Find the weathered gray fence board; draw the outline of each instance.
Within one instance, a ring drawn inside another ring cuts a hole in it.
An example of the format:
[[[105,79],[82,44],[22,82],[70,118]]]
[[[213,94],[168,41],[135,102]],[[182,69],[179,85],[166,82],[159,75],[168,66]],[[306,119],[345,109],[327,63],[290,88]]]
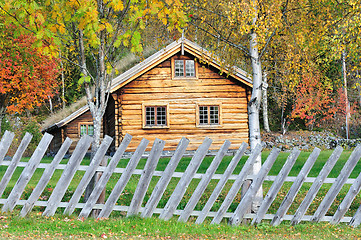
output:
[[[28,133],[26,133],[22,140],[7,169],[1,180],[0,185],[0,197],[2,196],[4,191],[10,180],[22,156],[30,142],[32,138],[32,135]],[[24,163],[25,164],[25,168],[28,163]]]
[[[68,150],[72,142],[71,138],[66,138],[64,142],[56,155],[50,165],[45,169],[41,178],[23,207],[20,213],[20,216],[24,217],[25,216],[31,211],[34,205],[34,204],[38,199],[45,188],[50,179],[54,172],[56,167],[60,162],[61,161]]]
[[[188,219],[191,213],[207,187],[211,180],[213,175],[217,169],[222,160],[231,144],[231,142],[227,140],[226,140],[217,153],[207,170],[204,176],[199,183],[191,197],[187,203],[183,211],[178,220],[179,221],[181,221],[186,222]]]
[[[138,213],[150,183],[151,179],[159,160],[159,158],[165,145],[165,141],[156,138],[153,144],[149,157],[143,170],[143,173],[140,178],[133,196],[127,216],[137,215]]]
[[[300,220],[307,210],[321,187],[324,181],[330,172],[333,168],[339,158],[340,157],[343,150],[341,147],[337,147],[333,152],[326,163],[323,167],[320,173],[311,187],[307,193],[306,197],[304,199],[297,210],[291,222],[292,225],[298,224]]]
[[[100,164],[104,157],[106,152],[110,145],[112,141],[112,137],[106,135],[103,140],[96,153],[91,161],[87,170],[83,176],[72,196],[67,207],[65,208],[64,213],[65,215],[69,215],[74,211],[76,203],[78,203],[85,189],[91,180],[95,173],[97,168]]]
[[[275,226],[279,225],[282,221],[284,216],[287,212],[303,183],[305,179],[315,162],[320,152],[320,149],[316,148],[315,148],[309,157],[298,175],[296,180],[292,185],[289,191],[282,202],[278,210],[277,211],[275,216],[271,222],[271,225]]]
[[[331,187],[324,198],[316,211],[313,216],[312,221],[317,222],[319,222],[321,218],[325,215],[339,192],[349,176],[356,165],[358,161],[359,157],[357,154],[360,150],[361,149],[361,145],[360,145],[355,148],[355,149],[351,154],[348,160],[342,169],[339,176],[337,177],[336,181]]]
[[[6,155],[15,135],[15,134],[6,130],[0,142],[0,166],[3,161]],[[1,198],[1,193],[0,196]]]
[[[286,178],[292,168],[292,167],[296,161],[301,151],[296,148],[294,148],[288,157],[284,165],[274,181],[274,182],[268,192],[261,204],[255,217],[251,223],[256,225],[260,223],[266,214],[267,211],[276,197]]]
[[[256,194],[259,190],[264,180],[266,175],[267,175],[279,154],[281,150],[277,148],[273,148],[267,159],[262,166],[258,174],[257,173],[257,178],[253,181],[249,188],[244,195],[230,219],[230,224],[235,226],[240,224],[244,216],[251,207],[253,200],[254,199]]]
[[[85,205],[79,215],[79,218],[87,218],[100,196],[116,167],[125,151],[129,144],[132,138],[132,136],[128,134],[126,134],[123,139],[116,152],[112,158],[108,165],[104,171],[101,177],[94,188],[87,201]],[[71,214],[70,210],[68,214]]]
[[[212,140],[206,137],[202,144],[198,148],[182,177],[179,181],[173,193],[169,199],[167,203],[159,217],[161,219],[165,220],[169,220],[173,215],[173,214],[185,193],[187,188],[191,181],[194,175],[198,169],[208,150],[212,142]]]
[[[43,213],[43,216],[53,216],[55,213],[59,203],[60,203],[70,183],[73,178],[78,167],[85,155],[90,146],[92,140],[90,136],[84,135],[79,141],[72,155],[69,160],[67,165],[62,174],[57,184],[49,198],[47,206]]]
[[[17,201],[20,199],[21,195],[32,176],[45,153],[53,137],[52,135],[46,133],[42,138],[38,146],[31,157],[27,165],[24,169],[17,182],[11,192],[5,204],[3,205],[2,210],[4,212],[8,211],[12,211],[15,206]]]
[[[237,151],[237,152],[227,167],[222,177],[213,191],[207,202],[203,208],[201,212],[196,221],[196,224],[201,224],[205,219],[207,217],[210,210],[214,203],[217,199],[222,190],[229,179],[230,176],[233,172],[242,157],[248,146],[249,145],[243,142]]]
[[[152,215],[154,210],[158,204],[167,187],[178,164],[183,155],[184,154],[189,143],[189,140],[183,137],[180,141],[174,154],[170,160],[168,164],[161,177],[157,183],[149,199],[144,208],[144,210],[141,215],[141,217],[151,217]]]
[[[227,211],[242,185],[255,162],[258,157],[261,153],[262,149],[262,146],[258,144],[255,148],[246,162],[243,167],[237,178],[233,184],[217,213],[215,217],[213,219],[211,223],[214,224],[219,224],[223,218],[226,211]]]
[[[137,148],[135,152],[129,161],[125,171],[121,176],[118,181],[107,200],[104,206],[104,207],[98,216],[98,218],[108,218],[121,194],[129,180],[134,170],[138,164],[140,159],[146,148],[149,143],[149,141],[145,139],[142,139],[142,140]],[[86,216],[81,214],[79,217],[84,217]]]
[[[339,223],[340,220],[344,215],[349,208],[353,200],[360,191],[361,187],[361,173],[360,173],[354,183],[353,183],[345,197],[339,206],[332,219],[329,223],[334,224]],[[357,151],[359,152],[355,155],[358,156],[358,160],[356,161],[359,161],[361,157],[361,148],[357,148],[353,151]]]

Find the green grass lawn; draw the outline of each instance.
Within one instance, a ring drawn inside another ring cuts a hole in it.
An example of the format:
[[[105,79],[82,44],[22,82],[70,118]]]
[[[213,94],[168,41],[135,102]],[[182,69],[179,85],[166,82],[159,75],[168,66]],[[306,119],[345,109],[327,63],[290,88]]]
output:
[[[277,227],[273,227],[266,223],[258,225],[257,227],[245,225],[234,227],[229,226],[225,224],[215,225],[206,224],[197,225],[191,222],[187,223],[181,223],[172,218],[170,221],[164,221],[154,218],[142,219],[138,217],[126,218],[116,218],[112,217],[105,220],[88,219],[84,221],[77,220],[75,216],[67,217],[60,215],[55,215],[54,217],[46,218],[34,213],[25,218],[18,217],[18,211],[11,214],[0,214],[0,239],[100,239],[104,238],[113,239],[360,239],[361,233],[361,228],[353,228],[344,224],[332,225],[325,223],[314,224],[310,223],[303,223],[295,226],[291,226],[284,223]]]

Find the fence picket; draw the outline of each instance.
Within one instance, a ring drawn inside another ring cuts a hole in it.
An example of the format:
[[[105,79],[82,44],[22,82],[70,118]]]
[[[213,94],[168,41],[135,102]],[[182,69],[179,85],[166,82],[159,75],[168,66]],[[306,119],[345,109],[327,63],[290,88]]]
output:
[[[296,148],[294,148],[288,157],[285,164],[284,165],[281,170],[278,174],[275,180],[264,199],[261,204],[256,215],[251,224],[252,224],[256,225],[260,223],[264,217],[267,211],[276,197],[285,180],[297,159],[301,151]]]
[[[179,221],[186,222],[188,219],[194,208],[201,197],[212,178],[219,165],[226,153],[231,144],[231,142],[227,140],[226,140],[219,150],[216,155],[212,161],[211,165],[208,168],[205,174],[202,178],[188,202],[178,220]]]
[[[356,147],[356,148],[351,154],[348,160],[342,169],[339,176],[336,179],[336,180],[329,190],[316,211],[312,218],[313,223],[314,222],[319,222],[326,213],[344,184],[347,180],[352,171],[356,165],[359,157],[357,155],[358,151],[360,151],[361,145],[360,145]]]
[[[339,206],[332,219],[329,223],[334,224],[339,223],[341,219],[344,215],[350,206],[353,200],[359,192],[361,188],[361,173],[360,173],[354,183],[353,183],[345,197]],[[358,154],[355,154],[359,156],[357,161],[359,161],[361,156],[361,146],[360,144],[360,148],[357,148],[353,151],[358,151]]]
[[[245,180],[256,160],[261,153],[262,149],[262,146],[258,144],[252,152],[250,156],[244,165],[241,171],[237,177],[222,204],[212,221],[211,224],[219,224],[223,218],[226,211],[227,211],[238,192],[241,187],[242,184]]]
[[[12,142],[15,135],[15,134],[11,132],[6,130],[0,142],[0,165],[1,165]],[[1,194],[0,196],[1,198]]]
[[[159,160],[160,156],[165,145],[164,141],[156,138],[153,144],[150,154],[144,167],[143,172],[140,178],[133,196],[129,209],[127,213],[127,217],[138,214],[140,208],[147,190],[149,186],[151,179]]]
[[[141,217],[145,218],[146,217],[151,217],[163,194],[170,181],[175,170],[180,160],[184,154],[189,143],[189,140],[184,137],[180,140],[180,141],[174,154],[170,160],[167,166],[157,184],[153,190],[153,191],[149,199],[144,208],[143,212],[141,213]]]
[[[173,193],[169,199],[167,203],[159,217],[161,219],[165,220],[169,220],[173,215],[173,214],[185,193],[187,188],[205,156],[212,142],[211,138],[206,137],[203,142],[198,148],[187,168],[178,183]]]
[[[53,136],[47,133],[45,133],[36,149],[30,159],[27,165],[24,169],[17,182],[11,192],[6,202],[5,203],[2,208],[2,212],[11,211],[12,211],[15,206],[17,201],[20,199],[21,195],[25,188],[28,182],[29,182],[37,167],[45,153],[53,137]]]
[[[238,164],[240,159],[241,159],[248,146],[249,145],[244,142],[243,142],[232,159],[227,168],[223,174],[217,185],[213,191],[207,202],[203,208],[196,221],[196,224],[200,224],[204,221],[208,214],[211,208],[218,197],[229,178]]]
[[[290,189],[282,202],[274,217],[271,222],[271,225],[275,226],[279,225],[282,221],[284,216],[287,212],[303,183],[308,174],[315,162],[321,150],[319,148],[315,148],[311,154],[302,168],[295,181],[292,185]]]
[[[130,142],[132,138],[132,136],[128,134],[126,134],[123,139],[116,152],[112,158],[110,162],[104,171],[101,177],[96,185],[93,190],[79,215],[79,218],[84,218],[88,217],[92,209],[96,203],[103,190],[105,189],[106,185],[115,169],[126,149]]]
[[[0,183],[0,197],[2,196],[4,191],[10,180],[22,156],[30,142],[32,138],[32,136],[30,133],[26,133],[21,142],[17,150],[12,159],[10,164],[7,169]]]
[[[308,191],[306,196],[300,205],[291,221],[291,224],[294,225],[298,224],[302,218],[315,197],[317,193],[321,187],[324,181],[330,172],[333,168],[339,158],[340,157],[343,150],[341,147],[337,147],[333,152],[323,167],[320,173]]]
[[[277,148],[273,148],[267,159],[261,168],[257,175],[256,179],[254,179],[248,190],[247,190],[230,219],[230,224],[234,226],[239,225],[241,221],[246,213],[250,208],[252,204],[252,201],[259,190],[265,178],[279,154],[281,150]]]
[[[76,171],[90,146],[92,139],[90,136],[86,135],[80,139],[61,176],[57,184],[49,198],[47,206],[43,213],[43,216],[53,216],[70,183],[74,176]]]
[[[24,205],[20,213],[20,217],[25,217],[32,209],[34,205],[34,204],[38,199],[48,183],[56,168],[68,150],[72,142],[71,138],[66,138],[64,142],[56,155],[50,165],[45,169],[41,178],[28,199]]]
[[[113,140],[110,136],[106,135],[103,140],[96,153],[91,161],[87,170],[83,176],[72,196],[70,200],[69,201],[68,206],[65,208],[64,213],[65,215],[69,215],[74,211],[75,207],[75,206],[79,201],[81,197],[82,194],[89,183],[91,179],[95,173],[97,168],[100,164],[104,157],[108,148]]]
[[[133,173],[135,168],[138,164],[140,159],[146,148],[149,143],[149,141],[143,138],[133,155],[129,161],[125,171],[121,176],[118,181],[107,200],[101,212],[99,213],[98,218],[108,218],[121,194]],[[79,217],[85,217],[85,214],[80,213]]]

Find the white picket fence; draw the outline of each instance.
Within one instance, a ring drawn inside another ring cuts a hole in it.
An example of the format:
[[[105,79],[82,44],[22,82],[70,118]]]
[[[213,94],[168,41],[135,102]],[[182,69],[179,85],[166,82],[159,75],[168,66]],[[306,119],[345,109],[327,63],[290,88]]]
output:
[[[188,221],[191,215],[196,223],[203,223],[206,217],[212,218],[211,223],[219,223],[226,217],[231,225],[238,225],[245,219],[252,219],[251,224],[257,224],[266,219],[271,220],[271,224],[275,226],[279,224],[284,220],[289,220],[292,225],[297,224],[301,221],[327,221],[333,224],[341,222],[347,222],[353,226],[358,226],[361,221],[361,205],[353,216],[344,216],[360,190],[361,186],[361,172],[356,179],[348,178],[361,157],[361,145],[357,146],[352,153],[337,178],[327,178],[342,153],[342,147],[336,148],[316,178],[307,177],[319,154],[321,149],[315,148],[296,177],[292,177],[288,175],[300,153],[297,149],[292,150],[284,165],[277,176],[269,176],[268,173],[279,155],[280,150],[274,147],[256,176],[248,175],[256,159],[262,153],[262,147],[258,145],[247,160],[238,174],[232,174],[246,150],[247,144],[243,143],[234,155],[226,169],[222,174],[214,174],[231,144],[227,139],[215,156],[205,173],[196,173],[207,153],[212,141],[207,137],[194,154],[189,164],[184,172],[174,172],[177,166],[184,155],[189,142],[187,138],[182,138],[164,171],[155,171],[166,142],[155,139],[143,170],[136,168],[150,141],[143,139],[127,164],[126,168],[116,168],[132,138],[127,134],[106,167],[99,166],[113,140],[108,135],[104,138],[99,149],[89,165],[80,165],[91,144],[91,137],[85,136],[81,138],[66,165],[60,163],[69,148],[72,141],[67,138],[51,163],[40,163],[53,137],[49,134],[45,134],[28,162],[21,162],[22,155],[33,137],[27,133],[10,161],[3,161],[14,137],[14,133],[6,132],[0,142],[0,166],[7,166],[5,173],[1,176],[0,189],[0,203],[2,212],[13,211],[16,206],[22,206],[20,214],[23,218],[36,206],[44,206],[43,216],[53,216],[58,208],[64,208],[63,214],[68,215],[73,214],[75,209],[80,209],[79,218],[87,218],[93,209],[99,209],[98,218],[108,218],[113,211],[119,211],[126,212],[128,216],[140,214],[141,217],[150,217],[154,214],[158,214],[161,219],[167,220],[177,215],[180,221]],[[126,205],[117,205],[118,200],[133,175],[140,175],[138,184],[130,202]],[[273,182],[256,213],[249,213],[250,206],[259,188],[263,185],[265,181]],[[47,201],[42,201],[40,197],[57,168],[63,171],[61,176]],[[294,215],[287,215],[288,210],[305,182],[312,183]],[[323,184],[332,184],[313,215],[305,215]],[[276,198],[285,182],[291,182],[292,184],[275,214],[268,213],[269,208]],[[325,216],[344,184],[351,184],[348,193],[344,197],[333,216]],[[36,169],[45,169],[40,179],[36,180],[37,184],[27,199],[20,199]],[[100,178],[86,203],[79,202],[89,182],[96,172],[103,172]],[[62,202],[63,197],[77,171],[83,171],[81,180],[69,201]],[[180,179],[165,206],[161,208],[156,208],[172,178]],[[96,204],[98,199],[111,177],[119,178],[116,184],[112,189],[104,204]],[[212,180],[218,180],[202,210],[196,211],[195,207]],[[179,205],[193,179],[199,179],[199,183],[189,198],[185,207],[180,210]],[[7,198],[2,198],[4,192],[17,167],[23,169],[18,179]],[[228,182],[231,186],[220,207],[215,211],[210,211]],[[247,180],[252,180],[251,184],[239,202],[235,202],[243,182]],[[148,200],[144,200],[152,179],[157,179],[156,185],[152,191]],[[237,208],[231,212],[231,204],[237,204]]]

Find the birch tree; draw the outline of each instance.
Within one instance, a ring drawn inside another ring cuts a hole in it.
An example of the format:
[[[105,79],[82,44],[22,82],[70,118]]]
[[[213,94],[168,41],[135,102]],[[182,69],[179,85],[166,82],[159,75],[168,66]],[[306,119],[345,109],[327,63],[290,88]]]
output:
[[[262,1],[204,1],[201,0],[187,4],[193,21],[190,22],[191,26],[197,29],[197,40],[201,45],[213,50],[220,58],[225,60],[224,67],[237,65],[251,72],[253,87],[250,101],[248,105],[249,125],[249,136],[251,151],[255,148],[257,144],[261,144],[259,113],[261,104],[262,82],[262,59],[263,55],[273,38],[282,27],[282,18],[287,12],[288,1],[283,1],[279,0],[271,1],[266,0]],[[253,210],[256,211],[263,195],[260,190],[253,205]],[[253,167],[252,174],[257,174],[261,167],[261,158],[258,159]]]

